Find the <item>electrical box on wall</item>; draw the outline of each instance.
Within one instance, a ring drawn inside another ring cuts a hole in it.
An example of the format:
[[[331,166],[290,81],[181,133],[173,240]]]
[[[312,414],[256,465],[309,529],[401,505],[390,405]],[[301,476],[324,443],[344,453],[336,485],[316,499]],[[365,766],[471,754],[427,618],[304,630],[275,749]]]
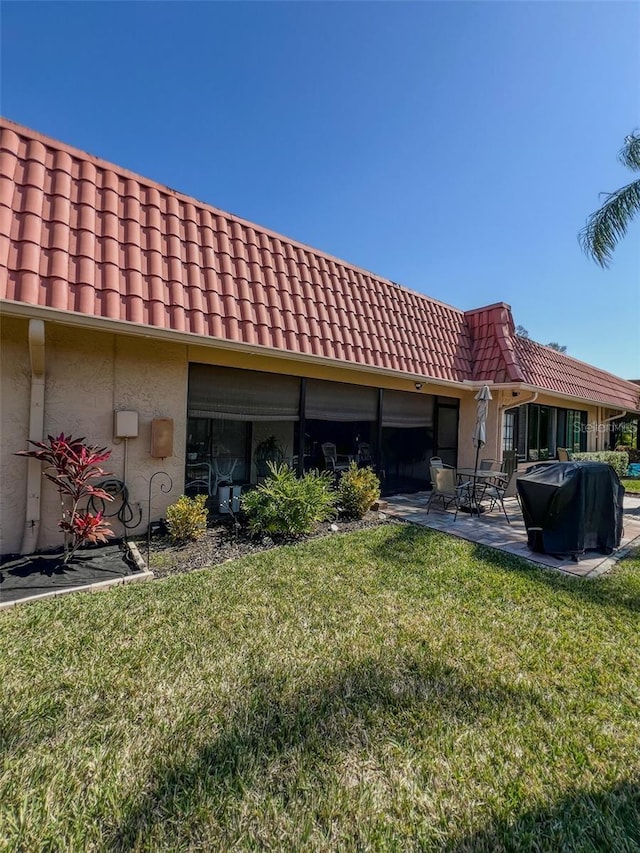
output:
[[[114,411],[114,438],[133,438],[138,436],[138,413],[135,411]]]
[[[173,456],[173,439],[174,423],[172,418],[157,418],[152,420],[151,429],[151,444],[150,455],[155,458],[163,458]]]

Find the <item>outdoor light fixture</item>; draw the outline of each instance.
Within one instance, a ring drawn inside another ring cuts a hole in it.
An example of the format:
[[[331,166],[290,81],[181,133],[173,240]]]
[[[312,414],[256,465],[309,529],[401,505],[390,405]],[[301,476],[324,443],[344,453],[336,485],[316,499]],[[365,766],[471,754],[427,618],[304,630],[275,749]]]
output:
[[[420,391],[423,387],[423,383],[417,382],[416,381],[415,386],[416,390]]]
[[[173,445],[174,423],[172,418],[153,418],[151,425],[151,444],[150,455],[155,458],[164,458],[173,456]]]

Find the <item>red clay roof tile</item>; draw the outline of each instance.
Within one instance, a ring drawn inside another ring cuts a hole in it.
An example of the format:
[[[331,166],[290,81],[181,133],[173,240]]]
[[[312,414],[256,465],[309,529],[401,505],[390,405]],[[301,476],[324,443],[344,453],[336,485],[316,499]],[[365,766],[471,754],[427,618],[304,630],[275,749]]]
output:
[[[370,366],[387,366],[417,374],[463,381],[471,376],[471,345],[462,313],[429,299],[213,208],[2,119],[0,206],[1,262],[7,271],[2,296],[13,300],[218,337],[315,354]],[[433,345],[443,347],[443,367],[434,373],[423,336],[428,325]],[[379,342],[394,334],[393,359],[385,359]],[[459,339],[458,352],[447,345],[447,335]]]
[[[228,340],[406,372],[435,379],[524,382],[575,397],[638,408],[629,383],[515,336],[510,308],[502,303],[465,313],[190,198],[3,119],[0,130],[0,298]]]

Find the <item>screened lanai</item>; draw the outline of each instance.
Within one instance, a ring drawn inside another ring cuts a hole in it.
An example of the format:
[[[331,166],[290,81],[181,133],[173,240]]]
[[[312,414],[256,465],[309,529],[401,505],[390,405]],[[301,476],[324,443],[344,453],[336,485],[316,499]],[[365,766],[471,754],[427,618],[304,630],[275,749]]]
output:
[[[458,421],[458,401],[426,393],[380,389],[376,387],[203,364],[191,364],[189,372],[186,483],[188,492],[207,491],[213,495],[221,482],[250,486],[268,473],[267,462],[286,462],[300,474],[310,469],[342,471],[351,461],[374,468],[380,476],[384,493],[423,488],[428,480],[428,459],[437,452],[454,465],[457,457]]]

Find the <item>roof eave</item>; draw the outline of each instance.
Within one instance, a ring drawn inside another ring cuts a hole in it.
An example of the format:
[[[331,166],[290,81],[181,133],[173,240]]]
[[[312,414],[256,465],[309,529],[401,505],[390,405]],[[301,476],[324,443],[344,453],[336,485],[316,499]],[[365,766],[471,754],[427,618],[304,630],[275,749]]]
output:
[[[227,339],[201,335],[190,332],[182,332],[121,320],[116,320],[9,300],[0,299],[0,315],[24,318],[39,317],[63,325],[89,329],[97,329],[136,337],[151,338],[194,346],[203,346],[284,359],[294,362],[329,366],[353,371],[359,373],[379,374],[404,380],[460,390],[469,390],[468,380],[455,381],[370,365],[361,364],[269,347],[262,345],[231,341]]]
[[[590,405],[624,410],[630,414],[635,415],[640,415],[640,404],[636,404],[635,407],[626,402],[619,399],[601,400],[573,395],[552,390],[539,385],[534,385],[529,383],[519,382],[494,383],[490,382],[479,382],[474,380],[471,384],[475,387],[479,387],[486,384],[493,388],[505,390],[519,390],[531,392],[535,392],[558,399],[567,400]]]

